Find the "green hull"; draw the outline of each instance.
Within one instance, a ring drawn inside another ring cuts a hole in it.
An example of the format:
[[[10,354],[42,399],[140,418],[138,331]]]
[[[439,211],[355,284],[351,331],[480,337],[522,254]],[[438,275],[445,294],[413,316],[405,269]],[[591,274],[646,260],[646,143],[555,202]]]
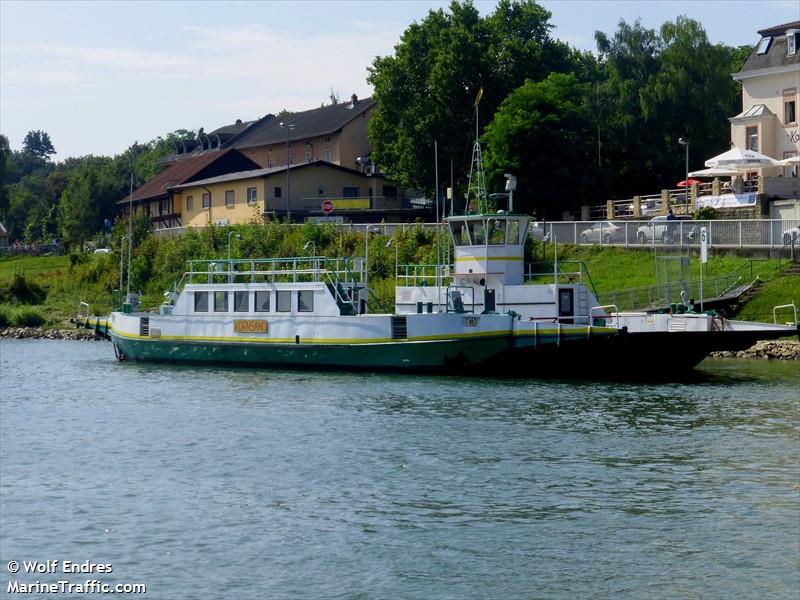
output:
[[[356,370],[458,371],[480,365],[510,346],[509,336],[503,336],[458,340],[335,345],[327,344],[231,343],[132,339],[121,337],[112,331],[111,337],[120,358],[143,361],[230,364],[286,368],[308,368]]]

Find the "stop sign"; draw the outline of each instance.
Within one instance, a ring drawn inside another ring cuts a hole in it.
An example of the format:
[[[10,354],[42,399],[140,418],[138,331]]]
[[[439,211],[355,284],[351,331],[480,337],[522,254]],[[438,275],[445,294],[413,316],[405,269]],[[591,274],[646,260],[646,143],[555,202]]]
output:
[[[327,199],[321,203],[321,208],[325,215],[329,214],[333,211],[334,207],[333,203],[331,200]]]

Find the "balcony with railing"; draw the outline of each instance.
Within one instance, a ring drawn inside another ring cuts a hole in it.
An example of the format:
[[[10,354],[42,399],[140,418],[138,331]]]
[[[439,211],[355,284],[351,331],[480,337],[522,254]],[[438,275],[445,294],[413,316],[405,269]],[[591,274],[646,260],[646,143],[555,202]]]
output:
[[[604,205],[600,205],[584,207],[582,218],[586,220],[619,219],[637,218],[667,214],[670,209],[677,215],[691,215],[699,208],[706,206],[723,209],[732,208],[755,207],[757,203],[757,195],[762,194],[770,198],[800,198],[800,177],[762,177],[746,180],[737,177],[729,181],[722,181],[719,177],[712,181],[693,184],[689,189],[683,188],[663,189],[659,194],[638,195],[631,198],[607,201]]]

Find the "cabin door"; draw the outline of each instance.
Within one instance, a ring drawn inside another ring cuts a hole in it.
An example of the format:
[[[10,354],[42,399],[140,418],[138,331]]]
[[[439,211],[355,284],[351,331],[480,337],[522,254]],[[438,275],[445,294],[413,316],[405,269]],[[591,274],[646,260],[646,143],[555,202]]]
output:
[[[574,291],[571,287],[567,289],[559,289],[558,303],[559,315],[559,322],[567,324],[572,324],[575,320],[571,317],[574,317]]]

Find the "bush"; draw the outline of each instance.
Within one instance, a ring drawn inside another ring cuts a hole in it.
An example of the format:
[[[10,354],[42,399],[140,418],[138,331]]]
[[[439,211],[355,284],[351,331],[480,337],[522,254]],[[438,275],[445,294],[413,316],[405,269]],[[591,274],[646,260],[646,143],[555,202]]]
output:
[[[5,328],[9,326],[10,322],[10,316],[9,312],[6,307],[0,305],[0,328]]]
[[[710,220],[714,220],[719,218],[717,211],[713,207],[705,206],[695,211],[694,216],[694,220],[701,220],[705,221]]]
[[[10,316],[10,324],[17,327],[39,327],[45,324],[47,320],[41,313],[40,311],[32,307],[20,307],[13,311]]]
[[[7,293],[10,299],[15,299],[19,302],[25,304],[39,304],[43,303],[47,295],[44,289],[36,283],[32,281],[28,281],[23,273],[17,272],[14,276],[12,283]]]

